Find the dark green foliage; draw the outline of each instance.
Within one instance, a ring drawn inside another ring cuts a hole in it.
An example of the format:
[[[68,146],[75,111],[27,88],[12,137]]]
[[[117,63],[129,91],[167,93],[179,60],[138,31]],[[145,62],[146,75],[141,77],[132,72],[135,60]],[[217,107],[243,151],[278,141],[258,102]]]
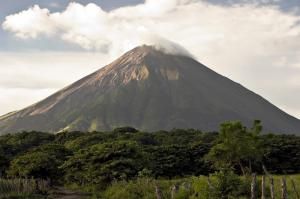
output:
[[[177,176],[183,176],[189,174],[191,174],[190,165],[191,162],[188,148],[176,145],[171,145],[173,146],[163,146],[151,148],[148,152],[151,156],[150,161],[150,168],[149,168],[152,172],[152,173],[156,178],[160,176],[164,177],[168,177],[171,178]]]
[[[284,173],[299,173],[300,171],[300,137],[295,136],[291,135],[280,135],[276,136],[272,135],[268,135],[261,137],[263,138],[263,142],[266,149],[266,152],[264,156],[264,163],[266,167],[271,173],[275,173],[279,174]]]
[[[64,132],[58,133],[55,137],[55,142],[60,144],[64,144],[65,142],[73,140],[81,136],[83,136],[87,133],[75,131],[73,132]]]
[[[254,121],[253,127],[250,129],[248,129],[239,122],[228,122],[221,125],[220,133],[216,141],[217,144],[213,146],[207,156],[207,159],[213,162],[216,168],[233,168],[239,165],[241,172],[245,175],[247,169],[251,174],[252,165],[251,167],[253,161],[258,161],[262,159],[264,149],[261,142],[259,135],[262,129],[259,121]],[[245,167],[244,162],[249,163],[249,166]]]
[[[198,176],[199,175],[207,175],[212,172],[214,171],[214,170],[211,164],[204,158],[203,158],[210,150],[212,146],[212,143],[200,143],[193,145],[189,150],[190,160],[189,167],[191,174]]]
[[[44,133],[38,132],[22,132],[22,133],[11,135],[10,134],[3,136],[0,137],[0,151],[4,152],[8,157],[14,156],[25,151],[30,149],[31,148],[51,142],[55,139],[55,136],[51,134]]]
[[[190,176],[207,175],[223,168],[234,168],[238,174],[240,163],[245,169],[250,167],[257,172],[261,172],[262,162],[271,173],[300,173],[300,137],[295,136],[267,135],[259,135],[262,126],[256,120],[253,127],[247,130],[240,122],[226,123],[221,126],[220,134],[216,133],[205,133],[192,129],[174,129],[170,131],[148,132],[141,132],[129,127],[115,129],[111,132],[65,132],[54,135],[36,132],[24,132],[19,134],[0,136],[0,171],[3,177],[19,177],[50,178],[55,183],[62,183],[72,185],[103,188],[115,181],[136,179],[137,177],[162,178],[172,178]],[[213,168],[206,157],[208,153],[211,158],[209,160],[214,162],[217,167]]]
[[[72,154],[61,145],[53,144],[47,144],[34,149],[22,155],[15,158],[10,164],[8,172],[7,172],[9,176],[13,177],[32,178],[30,177],[46,179],[49,178],[53,180],[58,180],[63,174],[62,170],[58,168],[66,159],[66,157]]]
[[[159,143],[153,134],[147,133],[138,133],[134,136],[134,140],[138,142],[139,144],[144,145],[153,145],[151,146],[159,145]]]
[[[209,163],[203,159],[204,155],[207,154],[210,149],[210,146],[206,144],[198,144],[193,146],[173,145],[165,145],[153,147],[149,147],[145,150],[149,155],[149,166],[148,168],[151,172],[152,176],[156,178],[161,177],[166,177],[171,178],[175,177],[191,175],[208,174],[211,170]]]
[[[186,146],[194,144],[192,143],[197,143],[201,142],[205,139],[207,138],[207,143],[208,142],[210,142],[214,140],[216,136],[215,134],[205,133],[200,132],[202,131],[191,129],[186,130],[182,129],[174,129],[170,131],[160,131],[152,133],[153,138],[157,141],[158,145],[173,145],[175,144],[180,145],[184,145]],[[208,138],[209,137],[215,137],[212,139]]]
[[[119,127],[121,128],[116,128],[112,131],[115,133],[134,133],[138,132],[138,130],[134,128],[130,127]]]
[[[137,176],[138,172],[142,170],[143,166],[143,156],[139,147],[135,142],[125,141],[120,141],[116,142],[94,145],[84,150],[81,150],[78,152],[66,162],[62,166],[66,173],[65,177],[67,182],[72,182],[81,185],[92,184],[96,184],[104,187],[105,186],[114,180],[127,180],[133,178]]]
[[[17,134],[12,134],[14,135],[8,134],[9,135],[0,136],[0,176],[4,176],[7,169],[11,160],[15,158],[17,156],[21,154],[23,154],[27,151],[35,147],[52,142],[55,138],[55,136],[51,134],[36,132],[32,131],[34,132],[24,132]]]
[[[86,148],[93,145],[102,143],[106,141],[108,136],[103,133],[98,133],[94,132],[96,133],[88,133],[84,135],[78,137],[74,139],[66,141],[65,144],[66,147],[74,151],[78,151],[78,150]]]
[[[0,178],[2,177],[5,171],[8,167],[9,163],[9,161],[5,156],[3,152],[1,152],[0,157]]]
[[[209,196],[206,198],[217,199],[238,198],[240,187],[242,183],[238,175],[234,174],[231,170],[224,169],[211,175],[210,178],[208,190],[207,195]]]

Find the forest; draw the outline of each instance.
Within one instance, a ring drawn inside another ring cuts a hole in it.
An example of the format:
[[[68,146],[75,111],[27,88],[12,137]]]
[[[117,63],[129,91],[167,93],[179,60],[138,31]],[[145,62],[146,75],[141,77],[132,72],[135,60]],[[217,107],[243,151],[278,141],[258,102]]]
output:
[[[300,137],[294,135],[262,134],[263,127],[259,121],[254,121],[253,126],[249,129],[239,122],[228,122],[221,124],[219,132],[204,132],[193,129],[174,129],[169,131],[145,132],[129,127],[118,128],[108,132],[64,132],[56,134],[41,132],[23,132],[15,134],[8,134],[0,137],[0,198],[57,198],[57,189],[79,190],[83,198],[134,198],[212,198],[250,198],[254,188],[257,199],[264,193],[266,198],[271,198],[272,192],[266,191],[262,193],[261,181],[275,180],[274,188],[266,182],[266,190],[275,189],[275,195],[281,196],[280,180],[287,184],[286,193],[291,198],[299,198],[297,183],[300,183],[300,178],[296,174],[300,173]],[[253,186],[253,174],[257,179]]]

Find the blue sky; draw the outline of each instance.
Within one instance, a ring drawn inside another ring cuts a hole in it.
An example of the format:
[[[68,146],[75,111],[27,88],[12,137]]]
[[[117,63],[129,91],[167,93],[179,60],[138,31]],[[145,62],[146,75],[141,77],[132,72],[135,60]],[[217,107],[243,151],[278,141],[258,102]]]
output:
[[[8,1],[0,0],[0,93],[0,115],[5,113],[23,108],[36,102],[78,79],[104,66],[134,46],[144,44],[163,45],[174,42],[188,50],[199,61],[221,74],[227,76],[266,98],[280,108],[295,116],[300,118],[300,0],[149,0],[145,2],[141,0],[80,0],[76,1],[58,0],[12,0]]]

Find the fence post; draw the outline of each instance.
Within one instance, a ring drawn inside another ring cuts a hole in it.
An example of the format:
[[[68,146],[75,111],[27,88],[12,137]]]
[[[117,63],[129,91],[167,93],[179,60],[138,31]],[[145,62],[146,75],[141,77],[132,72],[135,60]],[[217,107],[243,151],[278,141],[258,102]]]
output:
[[[178,189],[178,185],[173,185],[171,189],[171,199],[175,199],[175,194],[177,193],[179,188]]]
[[[159,187],[156,185],[155,188],[156,198],[158,199],[162,199],[162,193]]]
[[[286,180],[284,176],[281,180],[281,199],[287,199],[287,195]]]
[[[257,184],[256,179],[256,173],[253,173],[252,176],[251,191],[251,199],[257,199],[256,189],[257,185],[256,182]]]
[[[39,192],[40,191],[39,186],[39,184],[38,179],[34,179],[36,192]]]
[[[261,199],[266,199],[265,196],[265,177],[263,174],[262,178],[261,187]]]
[[[274,183],[274,180],[272,176],[270,178],[270,185],[271,199],[275,199]]]
[[[270,181],[270,195],[271,199],[275,199],[275,195],[274,184],[274,180],[273,178],[267,170],[264,164],[262,166],[265,173],[268,177]]]

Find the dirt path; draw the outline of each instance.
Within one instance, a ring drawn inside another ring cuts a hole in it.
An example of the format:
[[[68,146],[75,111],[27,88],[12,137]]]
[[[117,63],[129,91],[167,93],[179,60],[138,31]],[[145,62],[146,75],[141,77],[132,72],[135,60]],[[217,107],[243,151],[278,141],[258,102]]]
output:
[[[90,195],[82,192],[74,191],[66,189],[63,187],[54,187],[54,188],[51,192],[50,198],[61,199],[88,199]]]

